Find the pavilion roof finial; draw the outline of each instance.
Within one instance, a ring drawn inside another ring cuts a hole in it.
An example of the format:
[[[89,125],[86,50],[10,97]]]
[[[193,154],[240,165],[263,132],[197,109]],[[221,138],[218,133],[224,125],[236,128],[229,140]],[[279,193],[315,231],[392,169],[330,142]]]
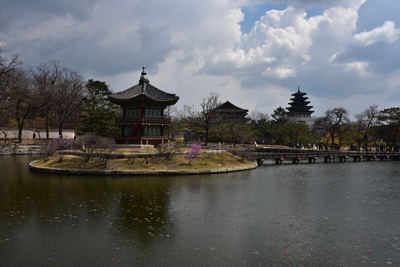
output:
[[[300,86],[298,86],[298,92],[300,92]]]
[[[141,74],[139,82],[140,86],[141,85],[145,83],[148,84],[150,83],[148,79],[147,73],[145,69],[145,65],[144,67],[143,65]]]

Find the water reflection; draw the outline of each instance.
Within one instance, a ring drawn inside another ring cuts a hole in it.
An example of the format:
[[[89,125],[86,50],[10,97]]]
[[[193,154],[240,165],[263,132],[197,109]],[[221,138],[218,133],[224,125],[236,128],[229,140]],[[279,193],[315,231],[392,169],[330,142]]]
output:
[[[0,266],[7,266],[235,266],[302,266],[357,266],[361,264],[398,264],[400,224],[397,209],[399,202],[399,168],[397,162],[367,162],[328,164],[269,165],[250,171],[226,174],[168,177],[89,177],[45,175],[29,172],[27,166],[33,157],[1,157],[0,166],[3,174],[0,180]]]

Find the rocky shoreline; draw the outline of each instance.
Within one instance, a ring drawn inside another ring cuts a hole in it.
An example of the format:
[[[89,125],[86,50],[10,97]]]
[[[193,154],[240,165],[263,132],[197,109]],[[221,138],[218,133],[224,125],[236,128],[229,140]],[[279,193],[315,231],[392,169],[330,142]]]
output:
[[[155,175],[159,176],[172,175],[179,175],[202,174],[211,174],[222,173],[235,172],[249,170],[257,168],[259,166],[254,162],[254,166],[240,167],[226,168],[206,170],[174,171],[157,170],[141,171],[129,171],[107,170],[101,171],[79,170],[60,169],[54,168],[42,168],[34,166],[35,160],[29,164],[29,169],[34,172],[54,174],[76,175],[83,176],[103,175],[112,176],[132,176]]]

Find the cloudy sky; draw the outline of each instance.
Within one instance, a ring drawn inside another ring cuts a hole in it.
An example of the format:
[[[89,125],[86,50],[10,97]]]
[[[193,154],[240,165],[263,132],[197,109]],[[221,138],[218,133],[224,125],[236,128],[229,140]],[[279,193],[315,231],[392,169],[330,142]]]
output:
[[[198,107],[198,103],[212,92],[220,95],[219,101],[229,101],[242,108],[270,114],[279,106],[287,107],[291,96],[300,85],[300,90],[306,92],[316,116],[322,115],[326,110],[340,106],[349,110],[351,115],[359,113],[371,105],[378,104],[380,109],[400,106],[400,0],[182,0],[72,0],[3,0],[0,12],[0,47],[10,54],[18,54],[26,67],[54,60],[60,60],[62,66],[78,72],[86,79],[96,79],[108,83],[113,91],[121,91],[138,83],[142,65],[146,67],[151,84],[160,89],[179,96],[178,109],[186,104]]]

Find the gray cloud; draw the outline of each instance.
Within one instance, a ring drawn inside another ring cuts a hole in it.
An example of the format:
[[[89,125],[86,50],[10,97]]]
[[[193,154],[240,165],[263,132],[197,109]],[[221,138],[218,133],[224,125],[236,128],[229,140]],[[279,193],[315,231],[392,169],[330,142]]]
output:
[[[49,14],[47,13],[55,14],[59,16],[67,16],[65,15],[70,14],[77,19],[81,20],[90,19],[93,9],[98,1],[96,0],[65,1],[61,0],[40,0],[36,1],[24,0],[2,0],[2,7],[7,7],[0,10],[0,16],[4,22],[15,19],[15,16],[23,16],[29,13],[38,13]],[[3,27],[7,25],[7,23],[3,23]]]
[[[170,1],[156,0],[143,1],[135,0],[117,0],[113,2],[94,0],[72,1],[39,1],[5,0],[6,9],[0,9],[0,46],[12,54],[18,53],[26,65],[35,65],[55,59],[61,60],[61,64],[86,76],[104,77],[114,82],[113,87],[124,89],[136,82],[142,65],[146,65],[152,81],[162,81],[166,88],[176,88],[177,92],[188,105],[216,90],[224,99],[243,102],[244,108],[259,107],[269,103],[286,105],[290,96],[289,92],[296,91],[298,84],[312,96],[329,99],[328,103],[351,98],[358,94],[372,95],[379,91],[390,96],[399,86],[397,82],[400,43],[396,36],[400,21],[394,9],[400,5],[399,0],[385,0],[386,5],[377,0],[346,0],[340,1],[322,0],[275,0],[270,2],[291,4],[285,10],[275,11],[266,10],[263,17],[252,18],[255,22],[253,29],[246,35],[239,30],[243,16],[240,8],[254,3],[249,0],[174,0]],[[304,17],[306,9],[311,7],[322,8],[326,13],[316,17]],[[393,27],[383,27],[385,21],[393,21]],[[394,7],[389,9],[387,2]],[[270,95],[264,96],[267,89]],[[131,82],[132,73],[136,73]],[[155,84],[163,88],[162,84]]]

